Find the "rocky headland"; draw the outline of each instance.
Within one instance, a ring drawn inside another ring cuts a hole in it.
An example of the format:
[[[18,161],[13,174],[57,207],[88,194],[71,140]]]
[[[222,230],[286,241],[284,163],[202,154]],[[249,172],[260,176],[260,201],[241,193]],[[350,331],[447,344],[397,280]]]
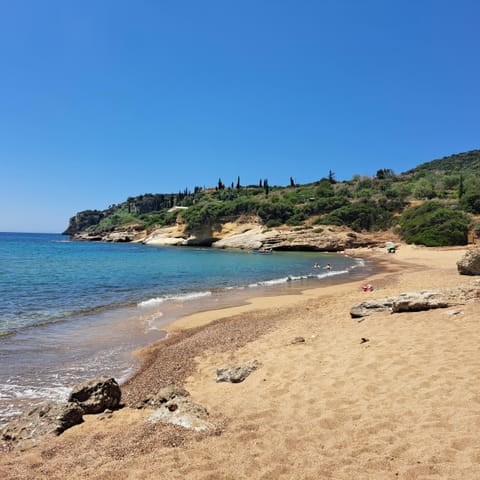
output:
[[[92,233],[87,230],[77,230],[70,227],[66,232],[75,241],[132,242],[160,246],[204,246],[216,248],[255,249],[262,248],[270,248],[274,250],[294,250],[336,252],[352,248],[383,246],[386,241],[396,241],[397,237],[390,232],[363,233],[355,232],[345,227],[333,226],[311,227],[313,226],[267,228],[254,218],[240,218],[233,222],[209,224],[193,229],[189,229],[182,223],[150,230],[145,229],[139,225],[131,225],[118,227],[102,233]]]

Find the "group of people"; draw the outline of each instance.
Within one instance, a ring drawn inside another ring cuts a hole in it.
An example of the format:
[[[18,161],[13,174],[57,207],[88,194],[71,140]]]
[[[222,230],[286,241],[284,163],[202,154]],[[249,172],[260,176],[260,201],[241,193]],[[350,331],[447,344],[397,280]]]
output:
[[[330,269],[332,268],[330,263],[327,263],[325,266],[321,267],[320,264],[316,263],[315,263],[313,268],[317,269],[322,268],[328,271],[332,270]]]

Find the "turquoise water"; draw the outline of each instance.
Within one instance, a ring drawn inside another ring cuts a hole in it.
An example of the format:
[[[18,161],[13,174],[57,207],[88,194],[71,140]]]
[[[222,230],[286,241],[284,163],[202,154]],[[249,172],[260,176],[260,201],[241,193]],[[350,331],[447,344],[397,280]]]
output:
[[[264,294],[282,286],[286,288],[303,285],[319,286],[325,278],[348,276],[360,266],[359,262],[345,256],[301,252],[254,255],[248,252],[198,248],[155,247],[136,244],[117,244],[70,242],[62,235],[0,233],[0,422],[24,408],[44,398],[63,399],[72,384],[101,373],[125,379],[136,365],[130,351],[163,337],[162,327],[179,316],[196,311],[225,306],[257,294]],[[332,271],[313,268],[314,263],[332,264]]]

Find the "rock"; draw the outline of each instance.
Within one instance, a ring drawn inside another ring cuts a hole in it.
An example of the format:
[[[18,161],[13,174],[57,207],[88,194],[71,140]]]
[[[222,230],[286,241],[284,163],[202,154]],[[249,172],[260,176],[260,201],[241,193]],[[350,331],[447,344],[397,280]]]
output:
[[[217,373],[216,380],[217,383],[222,382],[239,383],[246,379],[258,366],[258,362],[255,361],[250,364],[232,366],[224,368],[217,369]]]
[[[305,343],[305,338],[300,336],[292,339],[292,340],[288,343],[292,345],[294,344]]]
[[[386,299],[369,300],[353,306],[351,307],[350,312],[351,318],[359,318],[367,316],[377,312],[390,311],[392,307],[393,299],[384,298]]]
[[[158,392],[142,402],[143,406],[136,405],[140,408],[154,408],[155,410],[147,419],[148,422],[153,423],[160,421],[180,426],[198,431],[203,431],[213,426],[205,419],[209,416],[207,409],[201,405],[191,401],[189,392],[183,389],[173,386],[169,386],[162,389]]]
[[[184,399],[190,396],[189,392],[181,388],[174,386],[168,386],[159,390],[157,394],[151,395],[145,399],[135,404],[134,407],[139,409],[144,408],[158,408],[162,407],[166,404],[175,400]]]
[[[0,431],[0,438],[4,441],[9,441],[17,443],[33,440],[41,436],[48,434],[53,434],[58,435],[69,428],[83,422],[83,410],[78,404],[69,402],[65,404],[46,403],[36,407],[11,422]]]
[[[468,250],[465,254],[457,263],[457,269],[460,274],[465,275],[480,275],[480,248],[473,248],[475,249]]]
[[[81,406],[85,414],[103,413],[107,408],[112,410],[117,408],[120,402],[121,396],[121,391],[119,386],[115,379],[106,377],[98,377],[88,381],[84,382],[74,387],[68,399],[69,402],[74,402]]]
[[[451,304],[449,300],[442,292],[424,291],[420,292],[417,292],[401,294],[400,296],[393,299],[392,308],[392,313],[409,312],[414,312],[432,309],[449,307]]]
[[[455,288],[447,289],[440,291],[429,291],[411,292],[403,293],[395,297],[371,300],[360,303],[351,307],[350,314],[352,318],[358,318],[370,315],[377,312],[390,311],[393,313],[408,312],[414,312],[439,308],[444,308],[476,300],[480,297],[480,286],[460,286]]]

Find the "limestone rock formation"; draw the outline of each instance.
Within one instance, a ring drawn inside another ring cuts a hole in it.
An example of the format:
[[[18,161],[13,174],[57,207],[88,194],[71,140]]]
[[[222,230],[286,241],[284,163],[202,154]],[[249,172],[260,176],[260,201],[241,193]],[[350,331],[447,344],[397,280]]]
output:
[[[457,268],[459,273],[463,275],[480,275],[480,248],[473,248],[475,249],[468,250],[465,254],[457,263]]]
[[[439,308],[444,308],[480,299],[480,285],[473,285],[471,286],[465,286],[437,291],[429,291],[411,292],[403,293],[395,297],[367,300],[351,307],[350,314],[352,318],[359,318],[367,316],[377,312],[389,311],[392,313],[409,312],[413,312]]]
[[[82,383],[74,387],[68,399],[69,402],[74,402],[82,408],[84,413],[89,414],[101,413],[107,409],[116,409],[119,405],[121,398],[121,391],[119,386],[115,379],[106,377],[98,377]]]

